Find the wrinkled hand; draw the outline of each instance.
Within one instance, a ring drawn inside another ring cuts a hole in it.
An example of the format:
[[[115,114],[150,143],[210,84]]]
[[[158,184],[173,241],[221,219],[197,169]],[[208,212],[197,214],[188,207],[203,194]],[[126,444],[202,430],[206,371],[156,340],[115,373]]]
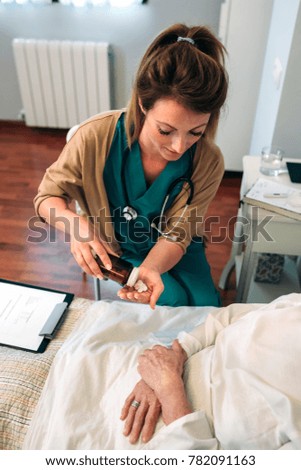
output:
[[[131,393],[126,400],[122,409],[120,419],[125,420],[124,433],[125,436],[129,436],[129,440],[131,444],[136,443],[140,436],[145,443],[151,439],[161,412],[161,406],[153,390],[141,379],[136,385]],[[141,403],[137,409],[130,405],[135,400]]]
[[[177,339],[172,344],[172,348],[168,348],[158,345],[149,350],[145,350],[144,353],[139,356],[138,363],[138,371],[142,378],[154,391],[159,399],[159,401],[164,393],[164,398],[176,384],[182,383],[182,378],[184,363],[187,358],[187,356]]]
[[[134,288],[126,286],[119,290],[118,294],[121,299],[128,300],[134,302],[146,304],[149,303],[151,308],[154,309],[157,301],[164,289],[164,285],[161,278],[159,271],[152,269],[147,269],[146,267],[140,266],[139,277],[146,285],[149,289],[145,292],[138,293]]]
[[[76,220],[77,222],[74,226],[70,234],[71,240],[71,252],[80,267],[88,274],[102,279],[103,275],[100,268],[95,260],[91,250],[93,250],[99,257],[102,260],[103,264],[111,266],[111,262],[108,256],[108,252],[113,253],[109,246],[103,242],[101,242],[95,232],[94,228],[88,222],[85,217],[78,216]]]
[[[175,340],[172,345],[171,349],[160,346],[156,346],[151,350],[147,350],[138,358],[138,371],[143,379],[154,391],[161,405],[161,410],[163,422],[167,425],[179,418],[192,412],[192,409],[186,394],[184,384],[182,377],[184,363],[187,358],[186,354],[177,340]]]

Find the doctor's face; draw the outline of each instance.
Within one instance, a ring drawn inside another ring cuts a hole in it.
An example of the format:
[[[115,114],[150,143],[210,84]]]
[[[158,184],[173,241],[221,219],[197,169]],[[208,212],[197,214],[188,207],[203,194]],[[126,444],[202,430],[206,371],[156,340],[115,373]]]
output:
[[[169,98],[165,98],[156,101],[154,106],[148,111],[142,110],[145,115],[145,120],[138,140],[143,154],[158,160],[173,161],[178,160],[185,152],[189,148],[200,139],[205,130],[211,114],[205,114],[194,112],[183,106],[173,99]]]

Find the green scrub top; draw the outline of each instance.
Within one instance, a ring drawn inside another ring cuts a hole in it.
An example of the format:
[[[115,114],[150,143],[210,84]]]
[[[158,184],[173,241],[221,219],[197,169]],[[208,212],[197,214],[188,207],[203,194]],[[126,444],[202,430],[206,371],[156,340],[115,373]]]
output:
[[[159,216],[170,185],[183,176],[190,177],[192,165],[191,159],[195,148],[190,149],[177,161],[169,162],[163,171],[150,186],[147,185],[142,164],[139,143],[135,142],[129,150],[124,125],[124,113],[118,121],[111,147],[105,166],[103,175],[116,237],[123,252],[121,257],[136,266],[140,265],[157,240],[159,235],[157,231],[150,226],[153,221],[158,226]],[[210,271],[210,267],[206,259],[202,238],[196,238],[192,242],[184,255],[177,265],[168,272],[161,275],[164,286],[164,291],[158,300],[157,305],[180,306],[203,306],[207,305],[220,306],[220,297],[213,283]],[[128,205],[132,207],[138,212],[138,217],[134,220],[126,221],[122,213],[123,208]],[[181,190],[183,183],[179,182],[172,191],[166,208],[170,207],[174,200]]]
[[[122,114],[118,122],[110,151],[106,163],[104,171],[104,181],[108,198],[116,236],[123,252],[129,252],[144,257],[156,242],[159,235],[157,231],[150,226],[153,221],[158,224],[160,212],[169,188],[179,177],[190,177],[191,165],[191,151],[187,151],[179,160],[168,163],[163,171],[150,186],[147,185],[142,164],[140,146],[136,141],[129,150],[124,125],[124,114]],[[126,221],[122,213],[123,208],[128,205],[137,211],[138,217],[134,220]],[[166,209],[170,206],[175,197],[182,190],[183,182],[179,182],[171,193]]]

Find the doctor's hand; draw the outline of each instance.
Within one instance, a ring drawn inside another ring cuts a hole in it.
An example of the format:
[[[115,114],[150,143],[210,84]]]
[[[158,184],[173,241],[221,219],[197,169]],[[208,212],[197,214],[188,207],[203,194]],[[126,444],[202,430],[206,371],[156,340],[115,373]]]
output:
[[[74,222],[72,229],[70,230],[71,246],[71,252],[81,269],[88,274],[100,278],[98,279],[103,279],[103,275],[93,255],[93,250],[95,254],[97,254],[104,266],[111,267],[111,262],[108,256],[108,252],[113,254],[113,252],[110,248],[109,245],[101,241],[97,235],[93,226],[89,224],[86,218],[81,216],[77,216],[76,223]]]
[[[164,285],[161,278],[159,271],[152,269],[147,268],[141,265],[139,269],[139,279],[147,286],[148,290],[144,292],[139,292],[131,287],[125,286],[117,292],[121,299],[128,300],[134,302],[146,304],[149,303],[151,308],[154,309],[157,301],[164,289]]]
[[[120,419],[125,421],[123,434],[128,437],[131,444],[136,443],[140,435],[144,443],[148,442],[151,438],[153,434],[161,412],[161,406],[153,390],[141,379],[136,385],[131,393],[127,398],[122,409]]]

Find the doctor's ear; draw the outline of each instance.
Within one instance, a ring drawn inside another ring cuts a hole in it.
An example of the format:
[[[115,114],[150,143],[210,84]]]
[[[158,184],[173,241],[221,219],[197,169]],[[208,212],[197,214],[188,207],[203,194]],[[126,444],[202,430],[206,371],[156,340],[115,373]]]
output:
[[[138,98],[138,103],[141,110],[144,115],[146,115],[146,111],[143,106],[140,98]]]

